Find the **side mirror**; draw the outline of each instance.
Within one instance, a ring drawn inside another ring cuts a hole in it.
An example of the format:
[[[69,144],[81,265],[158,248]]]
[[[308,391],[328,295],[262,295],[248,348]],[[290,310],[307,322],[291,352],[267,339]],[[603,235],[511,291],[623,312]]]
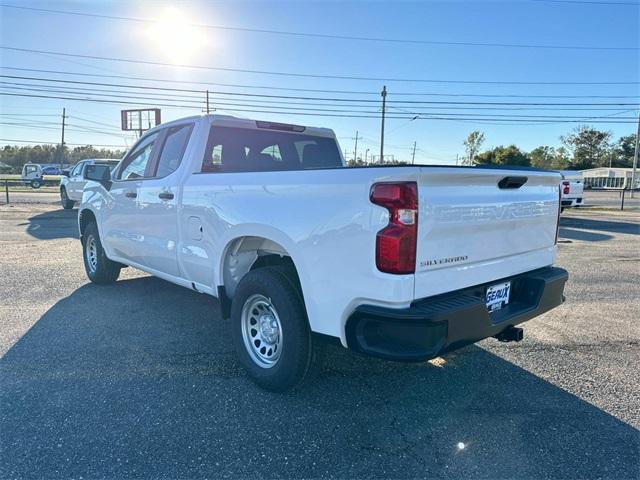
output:
[[[67,177],[70,177],[70,171],[66,169],[61,171],[61,175],[63,175]]]
[[[111,177],[111,172],[108,165],[87,165],[84,170],[84,178],[87,180],[95,181],[99,183],[107,190],[109,190],[112,184]]]

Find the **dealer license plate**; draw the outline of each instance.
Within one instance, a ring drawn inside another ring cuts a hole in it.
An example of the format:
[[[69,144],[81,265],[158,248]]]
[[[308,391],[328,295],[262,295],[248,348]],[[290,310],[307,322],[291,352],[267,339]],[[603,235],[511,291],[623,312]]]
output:
[[[502,308],[509,303],[511,283],[510,282],[506,282],[490,286],[487,289],[485,298],[487,309],[491,312],[498,310]]]

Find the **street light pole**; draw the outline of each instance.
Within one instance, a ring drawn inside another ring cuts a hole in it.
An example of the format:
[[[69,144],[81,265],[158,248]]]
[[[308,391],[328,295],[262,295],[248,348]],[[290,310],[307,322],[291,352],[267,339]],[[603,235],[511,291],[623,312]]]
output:
[[[385,121],[386,103],[386,99],[387,93],[386,86],[383,86],[383,89],[381,93],[382,99],[382,104],[381,127],[381,133],[380,156],[380,163],[384,163],[384,135]]]

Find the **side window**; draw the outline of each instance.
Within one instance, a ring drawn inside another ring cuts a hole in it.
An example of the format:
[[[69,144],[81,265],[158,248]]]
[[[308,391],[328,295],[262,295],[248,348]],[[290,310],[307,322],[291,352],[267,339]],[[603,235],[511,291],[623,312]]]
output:
[[[179,167],[193,128],[193,124],[188,124],[172,127],[168,131],[159,158],[155,176],[158,177],[164,177],[172,173]]]
[[[279,145],[275,144],[264,148],[260,153],[262,155],[267,155],[271,156],[271,160],[273,160],[281,162],[282,160],[282,154],[281,156]]]
[[[219,144],[213,147],[211,159],[211,164],[214,166],[220,166],[222,162],[222,146],[223,145]]]
[[[81,172],[84,165],[84,163],[80,162],[74,168],[71,173],[71,176],[76,176],[80,175]]]
[[[159,132],[155,132],[142,139],[138,144],[127,156],[123,161],[120,169],[116,177],[119,180],[129,180],[133,179],[144,178],[147,166],[151,158],[155,143]]]

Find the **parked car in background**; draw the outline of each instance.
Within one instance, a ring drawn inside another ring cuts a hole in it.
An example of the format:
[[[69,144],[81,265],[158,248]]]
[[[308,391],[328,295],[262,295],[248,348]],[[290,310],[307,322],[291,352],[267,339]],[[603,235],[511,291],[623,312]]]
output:
[[[41,187],[44,183],[43,176],[43,170],[41,164],[28,163],[23,166],[21,177],[22,182],[26,185],[30,185],[32,188],[37,189]]]
[[[43,175],[62,175],[63,170],[58,166],[53,166],[49,165],[51,166],[44,166],[42,167],[42,171]]]
[[[76,203],[82,199],[82,192],[87,181],[84,177],[86,165],[105,165],[112,169],[118,164],[119,160],[107,159],[86,159],[78,162],[67,174],[63,172],[60,182],[60,193],[61,203],[64,209],[72,209]]]
[[[320,337],[365,354],[392,360],[419,362],[491,336],[505,342],[522,340],[520,324],[561,304],[567,272],[555,266],[559,217],[559,173],[539,169],[423,166],[386,166],[346,168],[333,130],[213,115],[180,119],[151,129],[136,143],[113,172],[101,165],[86,165],[88,179],[78,217],[84,264],[89,280],[99,284],[115,282],[123,266],[132,266],[187,288],[219,298],[223,318],[231,318],[231,341],[250,378],[266,389],[281,391],[296,386],[304,377],[314,356],[314,342]]]
[[[561,190],[561,207],[563,211],[566,208],[574,208],[584,206],[584,199],[583,195],[584,187],[582,176],[582,172],[576,171],[561,171],[562,178],[560,192]]]

